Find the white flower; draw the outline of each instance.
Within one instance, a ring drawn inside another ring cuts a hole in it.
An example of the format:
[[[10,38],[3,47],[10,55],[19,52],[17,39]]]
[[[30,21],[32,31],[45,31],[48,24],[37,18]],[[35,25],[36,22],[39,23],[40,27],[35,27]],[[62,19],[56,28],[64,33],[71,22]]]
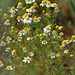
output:
[[[43,39],[42,44],[44,44],[44,45],[48,43],[45,39],[44,41]]]
[[[45,16],[48,17],[52,14],[46,13]]]
[[[50,53],[50,55],[51,59],[55,58],[54,53]]]
[[[29,56],[34,56],[34,53],[32,52],[28,53],[31,55]]]
[[[2,61],[0,61],[0,66],[1,68],[4,64],[3,65]]]
[[[33,39],[33,37],[28,37],[27,39],[28,41]]]
[[[55,7],[55,11],[53,12],[59,12],[59,8],[57,7]]]
[[[14,13],[13,14],[12,12],[10,17],[14,17],[15,16]]]
[[[12,39],[10,36],[7,36],[6,40],[9,41]]]
[[[10,48],[11,47],[8,47],[4,50],[7,52],[9,52]]]
[[[42,6],[42,7],[46,5],[46,2],[45,1],[41,1],[43,2],[39,5],[41,6]]]
[[[32,18],[26,17],[23,21],[23,22],[28,24],[32,22]]]
[[[69,50],[65,50],[64,53],[67,54]]]
[[[18,37],[18,41],[21,41],[22,37]]]
[[[56,7],[58,5],[56,3],[52,3],[51,6],[52,7]]]
[[[6,26],[10,25],[10,22],[8,18],[4,23],[4,25],[8,25]]]
[[[32,58],[28,57],[24,57],[23,62],[26,63],[26,62],[29,63],[30,63],[30,62]]]
[[[16,7],[12,7],[9,12],[12,13],[16,13],[14,12],[19,10],[15,9],[15,8]]]
[[[26,47],[23,47],[23,52],[27,52],[27,51]]]
[[[5,46],[6,44],[6,43],[2,41],[0,44],[0,46]]]
[[[26,2],[26,4],[31,4],[36,1],[34,0],[25,0]]]
[[[51,27],[50,26],[46,26],[43,30],[45,31],[43,32],[49,33],[51,29]]]
[[[61,31],[59,35],[61,36],[64,35],[63,31],[62,33]]]
[[[11,64],[9,67],[9,65],[5,68],[8,70],[13,70],[13,68]]]
[[[46,7],[49,7],[47,8],[51,7],[51,2],[49,1],[47,1]]]
[[[16,55],[16,50],[13,50],[12,53],[12,55]]]
[[[22,8],[22,3],[20,1],[17,6],[17,8]]]
[[[19,34],[19,36],[25,35],[26,33],[26,31],[25,30],[21,30],[18,34]]]

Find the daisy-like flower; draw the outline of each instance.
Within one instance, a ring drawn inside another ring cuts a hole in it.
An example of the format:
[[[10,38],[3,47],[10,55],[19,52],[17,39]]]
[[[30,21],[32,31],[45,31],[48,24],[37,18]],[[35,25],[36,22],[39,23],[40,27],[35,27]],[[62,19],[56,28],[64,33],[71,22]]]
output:
[[[32,52],[28,53],[31,55],[29,56],[34,56],[34,53]]]
[[[61,30],[63,27],[64,26],[59,26],[59,30]]]
[[[23,21],[23,22],[28,24],[32,22],[32,18],[26,17]]]
[[[26,4],[31,4],[35,2],[35,0],[25,0],[26,2]]]
[[[51,59],[55,58],[54,53],[50,53],[50,55]]]
[[[67,54],[69,50],[65,50],[64,53]]]
[[[9,41],[7,41],[7,44],[11,44],[11,42]]]
[[[49,1],[47,1],[46,7],[49,7],[47,8],[51,7],[51,2]]]
[[[26,31],[25,30],[21,30],[18,34],[19,34],[19,36],[25,35],[26,33]]]
[[[72,35],[71,40],[73,42],[75,42],[75,35]]]
[[[10,22],[8,18],[4,23],[4,25],[8,25],[6,26],[10,25]]]
[[[40,20],[36,17],[34,17],[33,21],[37,23],[38,22],[40,22]]]
[[[43,2],[39,5],[41,6],[42,6],[42,7],[46,5],[46,2],[45,1],[41,1]]]
[[[27,52],[27,51],[26,47],[23,47],[23,52]]]
[[[25,33],[29,33],[30,29],[29,27],[25,27],[24,30],[27,32]]]
[[[51,27],[50,26],[46,26],[43,30],[45,31],[43,32],[50,33]]]
[[[19,23],[21,20],[21,16],[18,16],[17,19]]]
[[[6,44],[6,43],[2,41],[0,44],[0,46],[5,46]]]
[[[59,26],[57,24],[55,28],[58,29],[59,29]]]
[[[9,12],[11,13],[15,13],[15,10],[18,11],[17,9],[14,8],[16,7],[12,7]]]
[[[63,49],[65,47],[62,45],[60,45],[60,49]]]
[[[22,8],[22,3],[20,1],[17,6],[17,8]]]
[[[59,8],[57,7],[55,7],[54,12],[59,12]]]
[[[5,13],[4,16],[5,19],[9,16]]]
[[[45,39],[44,41],[43,39],[42,44],[44,44],[44,45],[48,43]]]
[[[52,3],[51,6],[52,7],[56,7],[58,5],[56,3]]]
[[[58,57],[61,55],[59,54],[55,55]]]
[[[38,7],[37,3],[34,3],[33,5],[34,7]]]
[[[22,37],[18,37],[18,41],[21,41],[22,39]]]
[[[56,34],[56,30],[53,30],[52,33],[54,36]]]
[[[11,26],[11,30],[15,29],[14,28],[14,26]]]
[[[28,13],[25,13],[22,18],[25,19],[28,15]]]
[[[63,40],[62,43],[63,46],[67,45],[66,44],[66,40]]]
[[[4,65],[0,59],[0,67],[2,67]]]
[[[13,50],[12,53],[12,55],[16,55],[16,50]]]
[[[11,47],[8,47],[4,50],[7,52],[9,52],[10,48]]]
[[[10,36],[7,36],[6,40],[9,41],[12,39]]]
[[[66,40],[66,44],[69,44],[69,40]]]
[[[62,32],[59,33],[60,37],[61,36],[65,34]]]
[[[48,17],[52,14],[46,13],[45,16]]]
[[[13,13],[12,12],[10,17],[14,17],[16,15]]]
[[[12,65],[9,65],[5,68],[8,70],[13,70],[13,69]]]
[[[27,39],[28,41],[33,39],[33,37],[28,37]]]
[[[23,62],[26,63],[26,62],[29,63],[30,63],[30,62],[32,58],[28,57],[24,57]]]

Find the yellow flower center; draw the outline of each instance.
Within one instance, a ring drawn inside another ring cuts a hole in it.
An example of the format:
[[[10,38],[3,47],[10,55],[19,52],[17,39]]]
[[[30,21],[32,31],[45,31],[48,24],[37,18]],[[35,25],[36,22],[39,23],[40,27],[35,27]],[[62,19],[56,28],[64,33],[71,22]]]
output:
[[[7,35],[7,39],[10,39],[9,35],[8,37]]]
[[[49,28],[50,27],[46,27],[47,31]]]
[[[66,44],[66,41],[65,40],[61,43]]]
[[[0,65],[2,62],[3,61],[0,61]]]
[[[26,47],[23,47],[23,50],[26,50]]]
[[[72,35],[71,39],[74,40],[75,40],[75,35]]]
[[[35,7],[31,6],[31,10],[34,10],[34,8]]]
[[[26,17],[26,20],[29,20],[29,17]]]
[[[30,2],[32,0],[27,0],[27,2]]]
[[[55,2],[53,5],[54,6],[56,6]]]
[[[15,54],[16,52],[16,50],[13,50],[12,53]]]
[[[54,54],[55,53],[51,53],[50,56],[53,56]]]
[[[61,55],[57,54],[57,58],[58,57]]]
[[[53,33],[56,33],[55,29],[54,31],[53,29]]]
[[[69,42],[69,40],[66,40],[66,42]]]
[[[35,21],[37,21],[37,18],[34,18]]]
[[[29,60],[29,58],[26,58],[26,60]]]
[[[18,6],[21,7],[22,5],[21,1],[20,3],[19,1]]]
[[[45,4],[45,1],[42,1],[42,4]]]
[[[49,13],[46,13],[46,15],[49,15]]]
[[[22,39],[20,38],[22,37],[18,37],[18,40]]]
[[[9,41],[6,43],[11,44],[11,42]]]
[[[65,52],[68,52],[68,50],[65,50]]]
[[[6,48],[6,50],[9,50],[9,48]]]
[[[65,47],[62,45],[61,44],[60,49],[63,49]]]
[[[11,13],[11,15],[14,15],[14,13]]]
[[[43,43],[46,43],[46,40],[43,40]]]
[[[4,17],[7,17],[7,14],[5,12]]]
[[[17,19],[21,19],[21,16],[18,16]]]
[[[60,9],[57,7],[55,7],[55,11],[58,11]]]
[[[57,25],[56,28],[57,29],[60,27]]]
[[[33,52],[30,52],[30,54],[33,54]]]
[[[30,37],[27,38],[30,39]]]
[[[73,57],[73,54],[71,54],[70,57]]]
[[[24,16],[27,16],[29,14],[25,13]]]
[[[47,5],[50,5],[52,3],[49,1],[47,1]]]
[[[40,34],[41,37],[43,34]]]
[[[6,22],[9,23],[9,19],[7,19]]]
[[[7,66],[7,69],[11,68],[9,67],[11,66]]]
[[[20,33],[24,33],[23,29],[21,32],[20,30]]]
[[[15,10],[15,7],[10,8],[13,10]]]
[[[2,44],[4,44],[3,40],[1,43]]]
[[[34,3],[34,6],[37,6],[37,3]]]

